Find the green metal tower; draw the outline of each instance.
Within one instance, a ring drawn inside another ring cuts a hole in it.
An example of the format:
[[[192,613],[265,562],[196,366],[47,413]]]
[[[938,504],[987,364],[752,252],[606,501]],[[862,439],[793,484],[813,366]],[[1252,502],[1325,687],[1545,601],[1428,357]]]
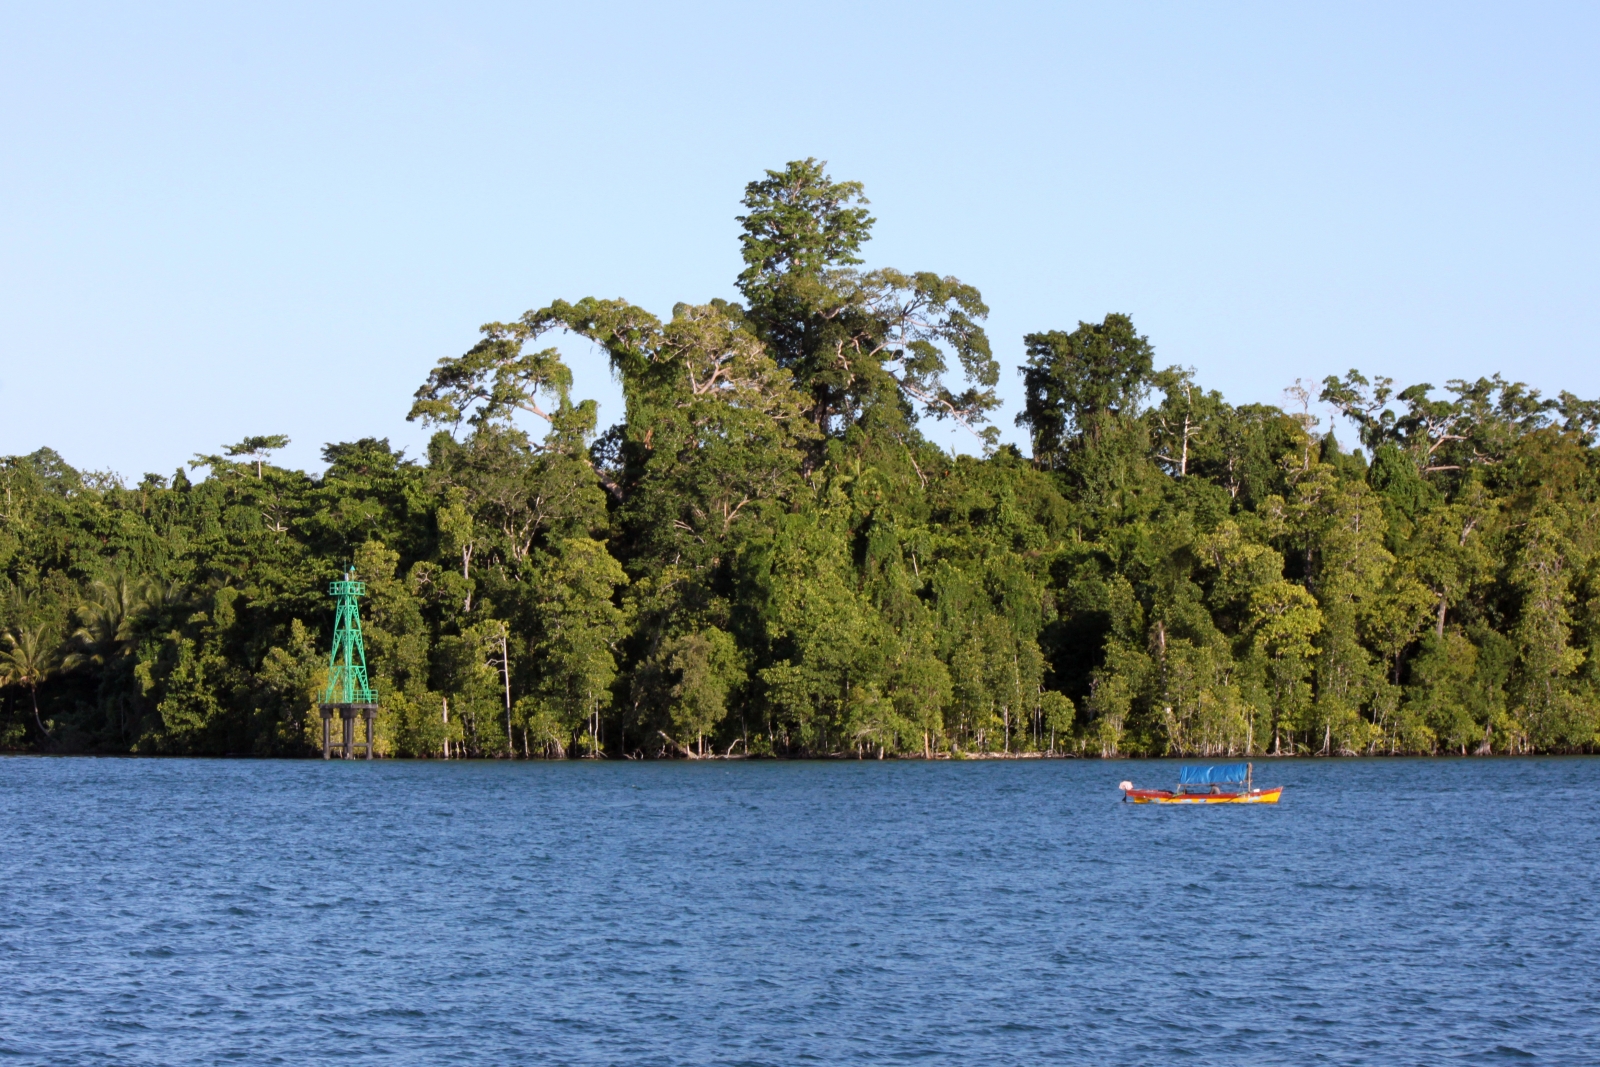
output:
[[[373,719],[377,706],[377,695],[369,683],[359,610],[358,598],[366,595],[365,583],[356,581],[353,569],[346,571],[342,579],[330,582],[329,595],[336,599],[336,617],[327,684],[320,707],[323,724],[323,757],[328,760],[331,754],[331,720],[335,710],[339,711],[342,722],[342,758],[352,758],[356,747],[364,748],[367,760],[373,758]],[[358,713],[365,717],[365,743],[355,741],[354,719]]]

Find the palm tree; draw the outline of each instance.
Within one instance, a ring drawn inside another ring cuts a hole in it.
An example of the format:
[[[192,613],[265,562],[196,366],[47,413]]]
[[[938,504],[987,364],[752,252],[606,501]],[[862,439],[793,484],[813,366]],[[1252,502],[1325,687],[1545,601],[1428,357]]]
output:
[[[108,672],[101,682],[107,715],[115,714],[115,726],[121,733],[126,731],[128,705],[140,703],[126,691],[117,691],[115,682],[109,679],[110,668],[124,665],[138,643],[142,629],[148,629],[152,617],[180,603],[188,590],[182,583],[154,577],[134,580],[124,570],[116,570],[106,579],[93,581],[87,597],[75,610],[80,624],[71,634],[71,649],[62,662],[62,669],[72,671],[86,666]]]
[[[64,665],[69,670],[83,664],[103,665],[118,652],[123,651],[133,643],[137,618],[147,610],[152,599],[151,582],[133,582],[125,571],[117,571],[107,580],[97,580],[91,584],[89,598],[77,609],[81,625],[70,635],[81,647],[67,656]]]
[[[16,628],[2,637],[6,649],[0,652],[0,685],[21,684],[29,689],[36,723],[43,736],[52,736],[52,732],[44,727],[39,712],[37,697],[37,687],[55,672],[60,663],[58,646],[47,639],[47,628],[42,625],[30,629]]]

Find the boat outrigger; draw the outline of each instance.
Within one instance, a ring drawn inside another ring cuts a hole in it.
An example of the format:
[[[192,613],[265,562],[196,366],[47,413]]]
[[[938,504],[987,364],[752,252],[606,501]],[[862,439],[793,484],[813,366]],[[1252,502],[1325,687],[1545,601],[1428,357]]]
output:
[[[1179,783],[1174,790],[1136,789],[1128,780],[1118,784],[1124,795],[1124,802],[1174,804],[1254,803],[1277,804],[1284,788],[1253,789],[1253,763],[1238,763],[1213,766],[1181,766]]]

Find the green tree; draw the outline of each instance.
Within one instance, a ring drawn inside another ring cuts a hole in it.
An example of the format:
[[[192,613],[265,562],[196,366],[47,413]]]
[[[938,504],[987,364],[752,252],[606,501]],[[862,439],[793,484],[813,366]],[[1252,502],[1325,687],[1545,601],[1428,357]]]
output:
[[[290,439],[285,435],[260,435],[247,437],[239,443],[225,447],[225,454],[229,457],[243,456],[256,463],[257,480],[261,479],[264,464],[271,454],[288,446]]]
[[[1323,626],[1322,614],[1314,597],[1301,586],[1278,578],[1253,590],[1250,602],[1252,652],[1262,660],[1272,701],[1272,753],[1279,754],[1284,734],[1288,732],[1292,747],[1294,724],[1303,720],[1312,698],[1312,691],[1308,680],[1317,651],[1315,640]]]
[[[894,426],[915,408],[936,419],[950,418],[974,430],[990,446],[997,438],[992,429],[977,429],[999,402],[994,390],[999,372],[980,322],[988,314],[978,289],[945,275],[887,269],[858,271],[860,246],[869,238],[871,223],[859,183],[832,181],[817,160],[796,161],[747,186],[741,223],[745,269],[737,279],[751,327],[810,400],[808,416],[823,434],[839,435],[875,416]],[[965,387],[959,390],[945,382],[952,355],[959,364]]]
[[[1026,336],[1024,412],[1033,450],[994,446],[996,374],[979,289],[949,275],[878,268],[864,262],[873,223],[863,189],[807,158],[761,176],[744,190],[738,300],[681,301],[662,317],[623,299],[552,300],[497,324],[428,371],[408,415],[435,428],[425,454],[411,460],[380,437],[326,444],[320,475],[271,465],[284,437],[254,437],[137,484],[72,466],[51,449],[0,458],[0,643],[5,664],[0,745],[64,752],[303,755],[317,750],[316,694],[327,651],[328,577],[353,565],[369,586],[364,608],[370,668],[379,688],[378,753],[397,756],[738,755],[876,757],[1060,751],[1100,755],[1592,751],[1600,747],[1600,402],[1540,392],[1500,376],[1407,386],[1354,372],[1324,379],[1319,396],[1354,423],[1361,448],[1347,452],[1312,411],[1318,390],[1297,379],[1284,406],[1231,404],[1186,367],[1157,368],[1153,346],[1125,314]],[[623,389],[622,419],[602,432],[549,335],[562,330],[599,346]],[[984,437],[982,455],[953,454],[922,435],[928,417],[952,419]]]
[[[1075,708],[1071,699],[1058,691],[1047,691],[1042,694],[1041,702],[1044,723],[1049,732],[1049,744],[1048,751],[1052,754],[1056,752],[1057,739],[1069,737],[1075,720]]]
[[[712,627],[702,632],[685,635],[668,642],[660,655],[673,682],[666,694],[673,742],[702,756],[707,755],[706,743],[728,713],[729,693],[746,680],[741,655],[731,635]]]
[[[1443,638],[1448,608],[1490,576],[1492,562],[1482,543],[1481,531],[1485,523],[1493,519],[1493,505],[1478,486],[1474,491],[1450,504],[1437,507],[1421,516],[1406,551],[1407,562],[1419,582],[1429,590],[1435,602],[1435,637]]]
[[[1576,699],[1570,681],[1584,660],[1582,650],[1570,646],[1571,618],[1569,611],[1568,564],[1563,552],[1565,546],[1556,525],[1548,515],[1536,514],[1525,529],[1512,576],[1522,601],[1514,636],[1520,658],[1515,680],[1513,716],[1523,724],[1526,745],[1531,748],[1571,750],[1594,741],[1596,724],[1592,712]]]
[[[0,684],[20,686],[28,690],[35,723],[42,737],[50,737],[54,731],[41,720],[38,702],[38,688],[57,671],[61,662],[58,645],[45,627],[38,626],[30,629],[15,629],[3,635],[4,649],[0,651]]]
[[[623,616],[612,600],[615,590],[627,583],[621,566],[606,552],[604,543],[586,538],[569,538],[558,543],[536,579],[535,598],[541,629],[532,650],[541,667],[537,690],[543,709],[561,723],[579,749],[598,756],[604,752],[602,713],[610,703],[610,688],[616,676],[614,648],[623,635]]]
[[[1127,314],[1108,314],[1100,324],[1080,323],[1074,332],[1052,331],[1025,335],[1027,361],[1023,369],[1026,397],[1024,409],[1017,417],[1017,424],[1030,429],[1035,460],[1052,469],[1062,469],[1068,455],[1075,450],[1101,447],[1125,433],[1153,384],[1153,348],[1146,337],[1139,335]]]

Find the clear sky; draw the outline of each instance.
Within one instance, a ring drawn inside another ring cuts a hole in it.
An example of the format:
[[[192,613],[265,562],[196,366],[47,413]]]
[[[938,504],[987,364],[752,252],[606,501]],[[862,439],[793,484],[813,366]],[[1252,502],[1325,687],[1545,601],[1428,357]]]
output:
[[[863,180],[879,221],[868,264],[951,273],[983,289],[1007,404],[996,420],[1014,441],[1023,333],[1127,311],[1155,344],[1159,363],[1183,363],[1234,401],[1279,401],[1284,385],[1358,367],[1409,383],[1502,372],[1546,390],[1600,396],[1600,167],[1600,4],[1065,4],[298,4],[0,4],[0,455],[53,446],[75,464],[138,478],[250,434],[289,433],[285,462],[318,470],[323,442],[383,435],[417,453],[426,433],[403,417],[434,360],[467,349],[480,325],[563,297],[622,296],[666,316],[674,302],[733,296],[739,195],[762,170],[806,155],[828,160],[834,177]],[[602,426],[620,417],[620,397],[598,352],[567,341],[581,394],[602,399]]]

